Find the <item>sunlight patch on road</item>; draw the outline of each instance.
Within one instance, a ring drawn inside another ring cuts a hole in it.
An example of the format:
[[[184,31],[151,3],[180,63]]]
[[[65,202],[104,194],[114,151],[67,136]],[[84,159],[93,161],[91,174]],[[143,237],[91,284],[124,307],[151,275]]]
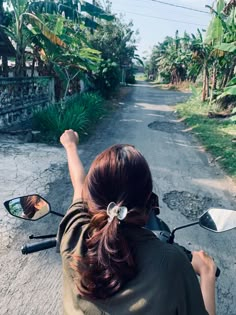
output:
[[[185,120],[185,118],[182,118],[178,119],[173,119],[172,121],[177,123],[182,122],[186,121]],[[176,111],[175,112],[176,114]]]
[[[143,120],[131,119],[122,119],[119,121],[124,122],[143,122]]]
[[[186,143],[179,143],[178,141],[174,141],[174,144],[179,146],[192,148],[196,149],[200,152],[204,152],[204,148],[201,146],[197,145],[193,145]],[[167,141],[166,143],[173,145],[173,142]]]
[[[164,117],[164,115],[157,114],[153,114],[149,113],[148,115],[147,113],[147,116],[151,116],[160,117]]]
[[[156,105],[145,103],[138,103],[137,101],[136,106],[137,104],[140,108],[141,107],[146,110],[162,111],[165,112],[173,112],[174,110],[174,108],[169,107],[171,106],[166,105],[162,104],[164,105]]]
[[[153,87],[149,84],[133,84],[134,87],[144,87],[151,88]]]
[[[226,188],[230,190],[230,185],[229,180],[224,178],[211,179],[207,179],[199,178],[200,179],[195,178],[197,179],[192,179],[193,182],[202,186],[206,186],[212,188],[222,191],[224,186],[229,188]]]

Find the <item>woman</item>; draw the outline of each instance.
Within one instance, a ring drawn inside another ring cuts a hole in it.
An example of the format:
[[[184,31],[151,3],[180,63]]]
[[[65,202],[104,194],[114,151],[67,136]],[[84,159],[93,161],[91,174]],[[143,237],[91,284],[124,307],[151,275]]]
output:
[[[144,228],[149,214],[149,207],[152,190],[152,179],[149,167],[145,159],[132,145],[115,145],[102,152],[93,162],[86,177],[84,169],[77,152],[78,134],[72,130],[68,130],[63,133],[60,140],[67,152],[68,164],[74,192],[73,202],[60,226],[58,236],[63,263],[64,285],[64,314],[70,315],[85,314],[98,315],[102,314],[123,315],[129,314],[168,315],[188,315],[215,314],[215,274],[216,268],[212,259],[202,251],[193,253],[192,266],[182,251],[176,246],[163,243],[156,238],[151,231]],[[200,286],[196,276],[195,272],[200,276]]]
[[[28,196],[24,196],[20,198],[20,203],[22,207],[23,210],[22,217],[26,219],[36,220],[41,217],[42,217],[48,213],[49,211],[49,207],[45,200],[43,200],[40,196],[36,195],[32,195]]]

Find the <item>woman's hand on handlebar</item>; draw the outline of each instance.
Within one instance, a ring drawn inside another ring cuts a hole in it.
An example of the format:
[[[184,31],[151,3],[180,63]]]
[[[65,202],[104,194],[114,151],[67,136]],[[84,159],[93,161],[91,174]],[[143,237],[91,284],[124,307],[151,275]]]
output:
[[[60,140],[61,143],[67,151],[68,148],[75,146],[76,148],[79,142],[79,138],[78,133],[71,129],[69,130],[65,130],[65,132],[61,135]]]
[[[216,270],[217,267],[216,266],[213,259],[205,252],[202,250],[200,251],[193,251],[192,254],[192,265],[195,271],[200,277],[204,277],[205,276],[215,278]]]
[[[215,305],[215,280],[216,268],[217,268],[213,260],[208,254],[201,250],[202,251],[195,252],[197,251],[192,252],[192,265],[195,271],[199,276],[200,274],[200,285],[205,307],[209,315],[214,315],[216,314]]]

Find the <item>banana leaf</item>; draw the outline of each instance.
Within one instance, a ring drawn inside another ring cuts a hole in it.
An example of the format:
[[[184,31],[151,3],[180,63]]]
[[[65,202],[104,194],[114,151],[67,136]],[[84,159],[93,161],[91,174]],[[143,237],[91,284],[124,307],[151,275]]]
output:
[[[82,19],[84,22],[86,27],[88,27],[92,29],[97,29],[99,26],[100,25],[91,19],[87,17],[82,17]]]
[[[58,35],[62,35],[64,26],[64,19],[62,17],[58,17],[56,23],[54,30],[54,33]]]
[[[231,42],[233,43],[222,43],[214,46],[215,49],[218,49],[223,51],[232,53],[236,51],[236,42]]]
[[[66,48],[67,46],[61,39],[52,32],[50,30],[39,18],[34,15],[30,13],[25,13],[25,15],[27,15],[31,21],[31,23],[37,26],[45,37],[53,43],[59,46]]]
[[[227,88],[229,86],[236,85],[236,76],[234,77],[227,83]]]
[[[89,15],[102,19],[109,21],[113,20],[114,18],[114,16],[110,14],[109,14],[103,10],[103,9],[99,7],[89,3],[85,1],[83,1],[83,3],[81,5],[81,11],[87,12]]]
[[[228,95],[231,95],[236,96],[236,85],[232,85],[234,86],[225,87],[222,94],[221,94],[216,98],[219,99],[220,99]]]

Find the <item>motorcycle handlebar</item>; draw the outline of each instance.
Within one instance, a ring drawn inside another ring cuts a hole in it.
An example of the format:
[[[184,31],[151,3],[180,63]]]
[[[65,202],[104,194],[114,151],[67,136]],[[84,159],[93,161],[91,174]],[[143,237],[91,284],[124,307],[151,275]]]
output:
[[[188,258],[189,258],[190,262],[192,261],[192,255],[191,251],[190,251],[184,247],[179,245],[180,248],[184,251]],[[217,279],[219,277],[221,272],[219,268],[217,267],[215,275]]]
[[[171,239],[171,233],[168,231],[152,230],[152,231],[162,242],[166,242],[172,244],[173,244],[173,239]],[[174,244],[179,246],[184,252],[187,256],[190,262],[192,261],[192,255],[191,251],[190,251],[184,247],[176,243],[174,243]],[[217,266],[216,274],[215,275],[217,279],[219,277],[221,272],[219,268]],[[158,225],[159,223],[159,217],[158,219]],[[159,227],[158,228],[159,230]]]
[[[56,247],[57,242],[56,239],[52,239],[54,240],[48,240],[40,242],[39,242],[32,244],[28,244],[24,245],[21,249],[22,254],[26,255],[31,253],[47,249],[54,247]]]
[[[219,277],[219,276],[221,272],[219,268],[217,267],[216,273],[215,276],[218,277]]]

